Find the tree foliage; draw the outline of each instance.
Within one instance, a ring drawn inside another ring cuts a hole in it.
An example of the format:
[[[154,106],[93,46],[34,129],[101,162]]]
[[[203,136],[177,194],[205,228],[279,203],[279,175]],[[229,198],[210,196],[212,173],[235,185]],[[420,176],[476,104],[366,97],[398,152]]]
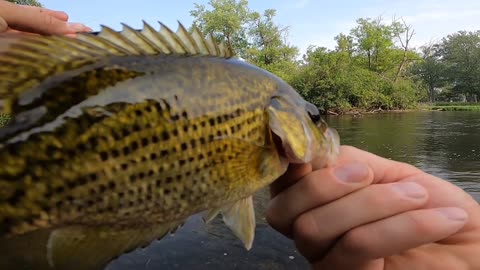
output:
[[[462,100],[472,102],[479,102],[480,96],[480,31],[472,32],[460,31],[443,38],[439,43],[431,44],[422,47],[423,60],[414,66],[413,72],[423,80],[428,89],[430,101],[443,100],[447,101],[452,100]]]
[[[226,42],[226,45],[241,57],[245,57],[245,53],[248,47],[247,32],[247,26],[251,19],[251,13],[248,7],[248,0],[242,0],[238,1],[234,0],[210,0],[209,3],[212,9],[207,9],[206,5],[194,4],[195,8],[190,13],[193,18],[194,16],[194,25],[200,29],[204,33],[211,33],[217,40]]]
[[[199,29],[205,33],[212,33],[219,41],[223,41],[241,58],[251,63],[274,73],[287,81],[291,79],[292,71],[297,67],[296,58],[298,54],[298,49],[292,46],[287,43],[288,28],[277,25],[274,21],[276,10],[272,9],[267,9],[262,13],[255,11],[249,9],[247,0],[210,0],[208,9],[205,5],[195,4],[195,9],[190,12],[194,19],[194,23]]]
[[[371,110],[376,109],[402,109],[414,106],[423,91],[423,86],[405,67],[410,67],[415,59],[419,59],[419,55],[412,51],[408,46],[408,42],[413,35],[410,27],[394,21],[390,24],[382,23],[381,18],[373,19],[357,19],[357,26],[351,29],[349,36],[342,33],[336,36],[337,45],[334,51],[319,47],[310,47],[304,57],[304,63],[292,84],[307,99],[311,101],[324,111],[331,110],[340,112],[354,108]],[[406,34],[407,38],[400,40],[400,34]]]
[[[480,95],[480,31],[472,32],[460,31],[442,39],[440,46],[440,52],[442,56],[442,60],[445,66],[447,80],[451,82],[452,90],[457,93],[464,95],[467,101],[478,102]]]
[[[275,9],[266,9],[262,16],[257,12],[253,12],[251,15],[252,20],[249,26],[248,33],[250,38],[250,42],[245,59],[249,62],[265,69],[288,81],[291,79],[292,71],[296,69],[297,64],[295,59],[298,54],[298,48],[287,44],[288,28],[275,24],[273,20],[276,13]]]
[[[359,55],[364,57],[359,58],[368,69],[374,71],[384,71],[387,67],[384,66],[388,63],[388,49],[393,46],[392,33],[392,27],[381,22],[381,17],[374,20],[367,18],[368,19],[361,18],[357,20],[357,26],[350,31],[350,36],[355,47],[355,52]]]
[[[415,106],[418,101],[434,100],[462,95],[469,101],[477,101],[480,94],[480,32],[460,32],[447,36],[439,43],[422,46],[418,52],[410,46],[415,35],[414,29],[401,18],[395,18],[390,22],[386,22],[381,18],[359,18],[354,26],[347,34],[341,33],[335,37],[336,46],[333,50],[311,45],[301,60],[298,59],[298,48],[288,42],[288,28],[275,23],[276,10],[268,9],[261,12],[250,10],[247,0],[211,0],[207,6],[195,4],[195,9],[191,11],[195,24],[205,33],[210,32],[226,43],[244,60],[267,70],[284,79],[308,100],[324,111],[334,111],[341,112],[353,109],[375,110],[380,109],[403,109]]]
[[[417,62],[412,67],[411,71],[419,77],[427,88],[428,100],[431,102],[435,102],[438,97],[438,90],[446,84],[447,82],[445,78],[446,72],[445,67],[441,60],[441,56],[439,52],[439,46],[436,44],[428,44],[420,47],[422,58],[422,60]]]

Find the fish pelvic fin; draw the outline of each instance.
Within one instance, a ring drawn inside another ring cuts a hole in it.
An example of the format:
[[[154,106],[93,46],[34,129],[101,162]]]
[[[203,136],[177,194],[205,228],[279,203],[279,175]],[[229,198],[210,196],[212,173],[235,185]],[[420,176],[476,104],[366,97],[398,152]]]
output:
[[[242,241],[246,249],[250,250],[252,246],[255,234],[255,229],[256,225],[254,209],[252,196],[251,196],[238,200],[238,201],[219,208],[213,209],[207,212],[203,217],[205,222],[207,223],[214,219],[218,214],[221,214],[224,222],[235,235],[238,238]]]

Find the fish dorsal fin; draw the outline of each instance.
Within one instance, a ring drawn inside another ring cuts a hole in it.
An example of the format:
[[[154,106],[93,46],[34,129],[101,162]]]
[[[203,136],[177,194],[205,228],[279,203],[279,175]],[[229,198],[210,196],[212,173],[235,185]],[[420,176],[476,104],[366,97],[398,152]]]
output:
[[[84,66],[94,64],[99,64],[104,57],[117,56],[179,55],[184,56],[208,56],[226,58],[231,58],[235,54],[223,43],[217,44],[211,35],[203,36],[198,28],[194,26],[191,33],[179,22],[178,31],[174,32],[162,23],[158,31],[144,21],[143,29],[138,31],[123,23],[123,31],[118,32],[106,26],[102,26],[101,31],[96,35],[89,33],[77,34],[76,38],[55,35],[47,36],[20,34],[0,34],[0,112],[9,113],[10,99],[20,93],[37,86],[46,79],[56,75],[79,69]]]
[[[143,29],[138,31],[123,23],[123,30],[119,32],[113,30],[107,26],[103,26],[100,32],[97,36],[83,33],[78,35],[77,39],[79,39],[113,53],[117,53],[131,55],[142,55],[171,54],[197,56],[212,56],[230,58],[235,54],[223,43],[217,44],[211,35],[203,36],[198,28],[194,26],[191,33],[178,21],[178,29],[175,33],[168,27],[160,22],[160,30],[156,31],[148,23],[144,22]]]

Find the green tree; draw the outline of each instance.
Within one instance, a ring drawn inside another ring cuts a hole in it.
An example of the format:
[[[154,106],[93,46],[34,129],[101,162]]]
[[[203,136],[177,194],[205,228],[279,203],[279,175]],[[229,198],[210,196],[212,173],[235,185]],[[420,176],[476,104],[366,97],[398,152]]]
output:
[[[323,47],[310,46],[303,58],[303,64],[300,68],[299,72],[291,82],[292,86],[305,98],[317,106],[320,110],[325,112],[334,108],[340,111],[350,108],[349,104],[346,100],[343,92],[345,88],[343,87],[339,87],[334,81],[334,77],[335,69],[334,60],[330,51]]]
[[[380,107],[389,108],[392,106],[381,91],[384,84],[379,75],[359,65],[351,65],[349,57],[342,52],[330,51],[322,47],[310,47],[304,57],[305,64],[301,67],[299,75],[296,79],[292,81],[292,85],[307,99],[324,111],[333,111],[342,112],[354,108],[371,109]]]
[[[306,98],[324,111],[331,110],[341,112],[355,108],[370,110],[377,109],[407,108],[412,106],[425,90],[411,71],[412,61],[421,57],[410,49],[409,44],[415,31],[404,22],[394,21],[390,24],[383,23],[380,19],[357,19],[358,25],[350,31],[350,35],[340,34],[334,38],[338,43],[334,50],[313,46],[309,48],[301,61],[297,61],[298,49],[287,42],[288,27],[283,27],[275,23],[276,10],[268,9],[261,13],[249,9],[247,0],[210,0],[208,9],[203,5],[195,4],[195,9],[191,11],[195,23],[204,33],[210,32],[229,45],[244,60],[267,70],[286,80]]]
[[[448,80],[451,84],[454,92],[465,95],[468,102],[478,102],[480,95],[480,31],[472,32],[460,31],[442,39],[440,46],[440,53],[447,70]]]
[[[348,36],[342,33],[341,33],[334,38],[337,43],[336,48],[336,50],[337,52],[346,53],[347,56],[352,57],[355,51],[353,38],[352,36]]]
[[[382,18],[373,19],[367,18],[361,18],[357,20],[357,26],[350,31],[350,35],[353,37],[353,41],[356,48],[356,52],[360,55],[366,56],[366,64],[368,68],[373,71],[383,71],[384,59],[387,53],[387,50],[393,46],[393,35],[391,27],[382,23]]]
[[[39,2],[35,0],[6,0],[8,1],[16,4],[25,5],[41,7],[43,7],[43,5]]]
[[[248,30],[248,35],[250,42],[245,59],[249,62],[272,72],[284,79],[289,81],[294,73],[292,72],[297,68],[297,63],[295,59],[298,54],[298,48],[297,48],[286,43],[288,32],[288,27],[282,27],[274,23],[273,19],[276,14],[275,9],[266,9],[262,15],[256,11],[251,14],[252,21]]]
[[[421,47],[422,56],[422,60],[417,62],[412,68],[412,72],[416,75],[425,83],[427,90],[429,101],[432,102],[436,101],[436,90],[444,86],[446,82],[445,77],[445,65],[441,60],[441,56],[439,50],[439,44],[429,44]]]
[[[219,41],[224,41],[228,47],[234,51],[238,55],[243,58],[248,47],[247,33],[246,32],[247,26],[251,19],[251,13],[248,7],[248,0],[210,0],[208,4],[212,7],[208,10],[205,5],[194,3],[195,9],[189,12],[194,19],[193,24],[199,28],[204,33],[211,33]]]
[[[288,27],[281,27],[274,22],[274,18],[276,14],[276,10],[272,9],[268,9],[261,13],[249,9],[247,0],[210,0],[209,5],[209,9],[203,5],[195,4],[195,9],[190,12],[194,19],[194,23],[203,33],[211,33],[220,41],[225,41],[228,46],[240,57],[250,63],[265,69],[288,81],[294,76],[297,65],[295,59],[298,54],[298,48],[287,44]]]
[[[424,90],[414,75],[410,73],[410,67],[414,59],[419,59],[419,55],[412,51],[408,45],[413,36],[413,29],[405,24],[394,21],[390,24],[381,23],[381,19],[358,19],[356,27],[351,30],[349,35],[340,34],[335,37],[337,44],[336,48],[330,51],[321,47],[310,47],[304,57],[304,62],[292,83],[304,97],[318,106],[325,111],[331,110],[341,112],[355,108],[370,110],[387,109],[397,108],[402,109],[414,106],[417,100]]]

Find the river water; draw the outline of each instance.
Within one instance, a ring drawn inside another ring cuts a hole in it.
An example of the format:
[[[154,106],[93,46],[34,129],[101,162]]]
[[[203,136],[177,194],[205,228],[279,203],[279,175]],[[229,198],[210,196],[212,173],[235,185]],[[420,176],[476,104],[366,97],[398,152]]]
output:
[[[480,202],[480,112],[409,112],[405,113],[371,114],[373,115],[328,117],[327,122],[339,132],[343,144],[352,145],[388,158],[409,163],[427,172],[438,176],[459,186],[468,192]],[[269,227],[266,223],[263,215],[268,199],[268,193],[264,190],[255,196],[257,221],[256,237],[252,249],[247,252],[243,246],[223,224],[220,219],[216,219],[209,225],[204,225],[200,216],[194,216],[172,236],[168,236],[160,241],[156,241],[146,248],[123,255],[108,266],[107,270],[146,269],[293,269],[308,269],[308,263],[298,254],[293,243]]]

